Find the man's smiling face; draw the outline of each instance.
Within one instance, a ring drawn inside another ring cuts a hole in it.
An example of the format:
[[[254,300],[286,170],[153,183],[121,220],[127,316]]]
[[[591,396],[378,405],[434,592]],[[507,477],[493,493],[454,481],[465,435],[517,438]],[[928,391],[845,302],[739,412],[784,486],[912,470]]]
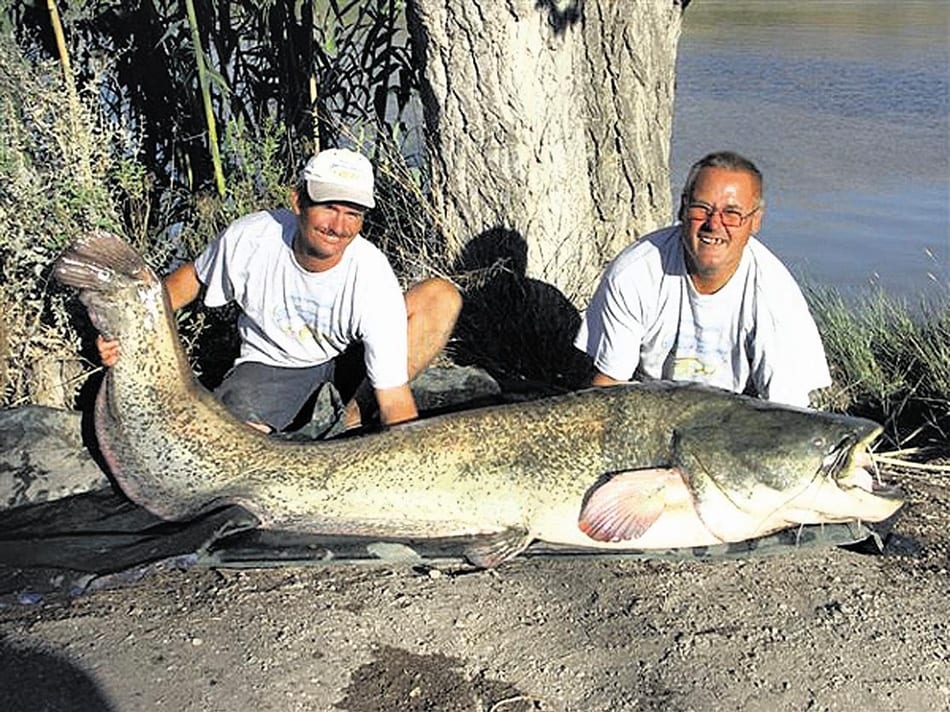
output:
[[[761,227],[760,189],[755,177],[750,173],[707,166],[699,172],[690,197],[681,205],[682,236],[688,269],[694,284],[700,293],[713,293],[722,287],[736,271],[744,249],[749,239]],[[730,228],[723,224],[723,220],[739,224]]]
[[[298,231],[293,244],[293,250],[299,264],[307,270],[317,272],[329,269],[339,263],[345,250],[362,228],[365,208],[348,203],[336,202],[303,205],[299,193],[294,192],[292,205],[298,219]]]

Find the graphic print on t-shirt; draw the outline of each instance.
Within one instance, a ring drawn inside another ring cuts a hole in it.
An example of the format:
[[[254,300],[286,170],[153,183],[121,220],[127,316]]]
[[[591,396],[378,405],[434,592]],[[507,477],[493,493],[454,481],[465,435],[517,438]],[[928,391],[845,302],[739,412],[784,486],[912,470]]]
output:
[[[673,363],[673,380],[695,381],[726,388],[732,388],[732,356],[736,339],[736,321],[731,310],[723,308],[723,295],[698,295],[690,290],[687,297],[681,301],[680,319]]]
[[[273,319],[282,332],[302,344],[316,343],[322,346],[329,342],[329,334],[332,323],[332,304],[321,304],[318,300],[302,295],[290,297],[287,305],[276,305],[272,312]]]

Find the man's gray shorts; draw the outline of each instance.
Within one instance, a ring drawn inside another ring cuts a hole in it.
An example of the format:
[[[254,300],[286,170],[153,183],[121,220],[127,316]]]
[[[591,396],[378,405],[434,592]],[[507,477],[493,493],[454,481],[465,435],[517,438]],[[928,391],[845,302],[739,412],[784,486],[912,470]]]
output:
[[[286,368],[250,362],[243,362],[234,366],[214,392],[216,397],[237,417],[243,421],[266,424],[276,431],[284,430],[292,423],[308,400],[322,384],[334,380],[335,360],[315,366],[302,368]]]

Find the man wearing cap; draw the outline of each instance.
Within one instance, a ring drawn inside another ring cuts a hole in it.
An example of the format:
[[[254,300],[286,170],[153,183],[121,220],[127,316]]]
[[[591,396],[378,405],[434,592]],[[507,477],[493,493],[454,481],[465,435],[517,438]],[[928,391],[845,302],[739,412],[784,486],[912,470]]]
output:
[[[214,394],[238,417],[265,431],[285,430],[320,385],[333,379],[337,357],[353,342],[362,342],[367,377],[375,395],[381,422],[388,425],[416,418],[417,410],[408,382],[431,362],[448,340],[462,303],[458,292],[452,284],[439,278],[422,281],[403,295],[394,272],[383,253],[360,235],[365,210],[375,207],[373,170],[366,157],[345,149],[325,149],[305,164],[300,182],[292,194],[292,209],[277,209],[250,214],[233,222],[193,261],[174,270],[164,281],[171,305],[176,310],[192,302],[205,287],[204,303],[212,308],[236,301],[241,310],[237,325],[241,341],[240,355]],[[103,364],[112,366],[118,358],[118,344],[100,339],[98,343]],[[349,428],[360,423],[359,406],[353,401],[347,405],[346,423]]]

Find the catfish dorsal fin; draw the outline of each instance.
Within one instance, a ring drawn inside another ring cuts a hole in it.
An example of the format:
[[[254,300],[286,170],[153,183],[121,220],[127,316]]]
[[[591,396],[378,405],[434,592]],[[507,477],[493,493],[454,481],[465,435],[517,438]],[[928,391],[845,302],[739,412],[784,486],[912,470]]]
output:
[[[617,473],[601,484],[595,484],[586,498],[579,517],[578,527],[588,536],[596,541],[615,542],[634,540],[642,536],[663,513],[665,505],[665,490],[671,483],[681,483],[680,471],[672,468],[653,468]]]

